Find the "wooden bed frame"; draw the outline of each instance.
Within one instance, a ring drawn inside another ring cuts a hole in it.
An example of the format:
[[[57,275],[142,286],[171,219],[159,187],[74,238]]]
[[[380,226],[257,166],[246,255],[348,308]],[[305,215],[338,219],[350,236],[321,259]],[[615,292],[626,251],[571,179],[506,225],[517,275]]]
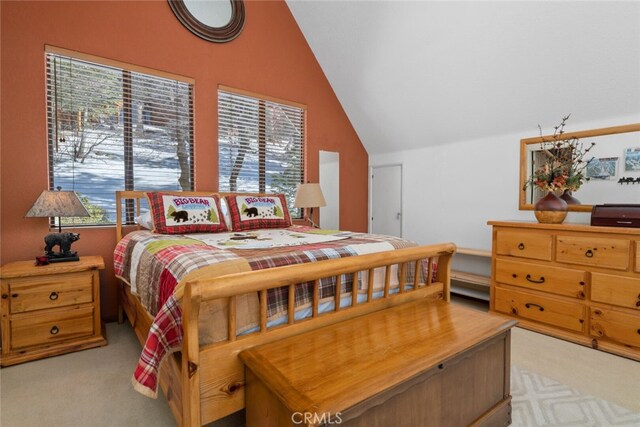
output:
[[[202,426],[245,408],[244,393],[245,370],[237,354],[248,348],[347,320],[362,315],[423,298],[449,301],[451,258],[457,247],[451,243],[414,247],[353,257],[226,275],[221,277],[201,279],[186,283],[182,302],[183,318],[183,342],[181,351],[168,356],[161,368],[159,382],[178,424],[184,426]],[[368,270],[369,286],[366,301],[357,303],[357,293],[352,293],[352,306],[341,308],[337,303],[333,312],[319,313],[318,289],[321,278],[336,277],[336,302],[341,298],[340,276]],[[227,340],[200,346],[198,331],[199,310],[203,301],[223,299],[228,308],[228,336]],[[136,296],[131,294],[127,284],[120,282],[118,294],[120,322],[124,310],[140,342],[144,345],[153,319]],[[238,336],[236,332],[236,296],[256,292],[259,296],[259,332]],[[288,322],[281,326],[267,327],[267,290],[284,286],[289,288]],[[294,300],[295,284],[314,282],[312,317],[299,320],[294,318]],[[140,201],[146,197],[143,191],[118,191],[116,195],[117,203],[117,240],[137,225],[127,226],[122,222],[122,208],[125,199],[134,204],[136,215],[140,214]],[[417,270],[423,260],[428,260],[428,271],[426,283],[419,283],[420,275],[416,273],[414,282],[407,285],[404,281],[406,266],[413,263]],[[373,299],[373,270],[380,267],[385,268],[384,296]],[[397,294],[390,292],[391,269],[397,264],[400,277]],[[208,196],[212,192],[181,192],[176,194],[188,196]],[[434,281],[432,268],[437,259],[437,267]]]

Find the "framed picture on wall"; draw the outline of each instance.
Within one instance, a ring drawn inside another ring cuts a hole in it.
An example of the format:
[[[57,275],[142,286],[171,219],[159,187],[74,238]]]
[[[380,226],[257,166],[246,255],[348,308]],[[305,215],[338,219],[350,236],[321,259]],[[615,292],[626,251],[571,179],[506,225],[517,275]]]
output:
[[[618,157],[612,157],[608,158],[595,158],[588,162],[586,169],[586,178],[594,180],[611,180],[615,178],[617,171]]]
[[[625,168],[625,172],[640,172],[640,147],[633,148],[626,148],[624,155]]]

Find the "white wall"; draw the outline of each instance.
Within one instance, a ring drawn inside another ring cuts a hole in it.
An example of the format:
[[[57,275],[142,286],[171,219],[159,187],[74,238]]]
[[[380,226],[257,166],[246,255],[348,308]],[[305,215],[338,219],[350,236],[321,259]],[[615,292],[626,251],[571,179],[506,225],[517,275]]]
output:
[[[490,220],[518,220],[535,221],[533,211],[518,211],[519,173],[519,142],[522,138],[536,136],[538,132],[534,125],[531,130],[516,134],[503,135],[451,144],[374,155],[370,155],[370,166],[394,163],[402,163],[404,172],[403,225],[404,237],[422,244],[442,242],[454,242],[459,246],[490,250],[491,246],[491,229],[486,222]],[[596,122],[582,123],[568,123],[567,132],[640,122],[640,115],[633,117],[623,117]],[[590,222],[590,213],[569,213],[566,222]]]

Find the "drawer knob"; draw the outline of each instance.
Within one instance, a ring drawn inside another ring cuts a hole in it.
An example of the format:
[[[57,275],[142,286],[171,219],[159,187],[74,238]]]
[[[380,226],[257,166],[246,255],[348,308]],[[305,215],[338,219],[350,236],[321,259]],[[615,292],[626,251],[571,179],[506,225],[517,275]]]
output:
[[[535,307],[539,309],[539,311],[543,312],[545,308],[537,304],[533,303],[526,303],[525,306],[527,308]]]
[[[519,243],[518,248],[520,250],[524,250],[525,248],[525,247],[524,243]]]
[[[59,329],[58,327],[54,325],[50,330],[50,334],[55,335],[59,333]]]
[[[55,292],[51,292],[50,296],[49,294],[49,299],[53,301],[57,300],[58,298],[58,293],[54,291]]]
[[[640,334],[640,329],[639,330],[638,328],[637,333]]]
[[[10,296],[13,298],[17,298],[18,296],[18,294],[15,294],[15,293]]]
[[[534,283],[541,284],[545,282],[545,279],[542,275],[539,280],[532,279],[530,274],[527,274],[526,279],[528,281]]]
[[[2,299],[7,299],[8,298],[8,294],[2,294]]]
[[[594,254],[593,250],[589,249],[585,252],[585,256],[589,258],[591,258],[595,255]]]

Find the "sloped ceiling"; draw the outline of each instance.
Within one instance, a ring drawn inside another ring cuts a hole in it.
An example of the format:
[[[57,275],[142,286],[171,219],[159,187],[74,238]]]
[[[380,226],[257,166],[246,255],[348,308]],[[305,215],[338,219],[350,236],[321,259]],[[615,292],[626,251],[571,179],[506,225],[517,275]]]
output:
[[[640,115],[640,2],[581,1],[497,2],[310,1],[288,0],[288,5],[368,152],[374,154],[519,132],[525,137],[538,134],[537,125],[541,124],[546,134],[566,113],[573,113],[567,129],[572,131],[571,124],[624,116]]]

